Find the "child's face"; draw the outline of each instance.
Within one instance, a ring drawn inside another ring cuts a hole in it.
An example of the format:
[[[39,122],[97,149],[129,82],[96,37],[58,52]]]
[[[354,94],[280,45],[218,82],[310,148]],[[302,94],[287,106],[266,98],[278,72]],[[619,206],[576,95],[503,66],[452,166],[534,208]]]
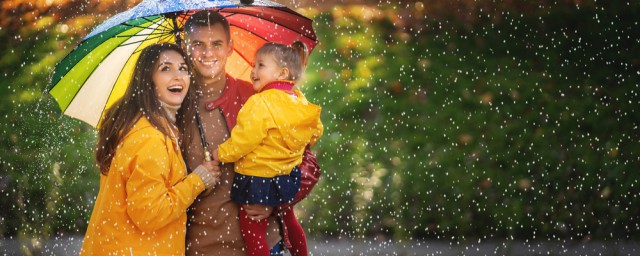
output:
[[[253,85],[254,90],[259,91],[266,85],[271,82],[278,80],[283,80],[287,78],[286,69],[279,66],[276,62],[274,58],[271,54],[261,54],[256,56],[251,74],[251,78]]]
[[[159,100],[170,105],[180,105],[184,99],[189,88],[190,82],[190,76],[187,65],[183,57],[178,52],[171,50],[161,52],[158,61],[153,71],[152,78],[156,94]]]

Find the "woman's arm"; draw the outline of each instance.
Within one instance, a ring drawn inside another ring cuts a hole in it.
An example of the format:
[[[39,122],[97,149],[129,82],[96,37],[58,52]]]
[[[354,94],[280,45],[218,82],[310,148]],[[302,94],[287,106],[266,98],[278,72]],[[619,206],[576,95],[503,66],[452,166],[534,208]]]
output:
[[[167,143],[163,134],[155,130],[151,133],[131,134],[131,139],[136,141],[124,144],[119,150],[131,151],[131,159],[127,167],[131,169],[131,174],[126,184],[127,200],[127,213],[137,227],[146,232],[157,230],[178,219],[181,215],[185,214],[187,209],[205,188],[202,179],[193,173],[173,185],[168,176],[171,168],[170,157],[179,158],[174,150],[171,143]]]

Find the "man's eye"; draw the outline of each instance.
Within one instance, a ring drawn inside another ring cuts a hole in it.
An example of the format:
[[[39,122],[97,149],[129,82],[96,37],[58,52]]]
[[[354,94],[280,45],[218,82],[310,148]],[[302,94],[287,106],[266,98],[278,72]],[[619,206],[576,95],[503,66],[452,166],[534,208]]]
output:
[[[201,49],[202,47],[202,43],[194,43],[190,46],[193,48],[197,49]]]

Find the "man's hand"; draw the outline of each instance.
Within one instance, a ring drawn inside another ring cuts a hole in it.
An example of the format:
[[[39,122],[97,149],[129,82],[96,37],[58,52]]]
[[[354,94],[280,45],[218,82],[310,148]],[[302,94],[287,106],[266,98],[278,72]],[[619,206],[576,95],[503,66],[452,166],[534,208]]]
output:
[[[247,214],[247,217],[255,221],[260,220],[266,219],[270,216],[274,209],[274,207],[262,205],[254,204],[247,204],[242,206]]]

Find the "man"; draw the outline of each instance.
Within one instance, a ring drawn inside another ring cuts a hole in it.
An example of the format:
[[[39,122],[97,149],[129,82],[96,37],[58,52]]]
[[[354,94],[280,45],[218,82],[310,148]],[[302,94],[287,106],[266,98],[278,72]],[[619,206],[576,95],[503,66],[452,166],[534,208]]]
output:
[[[202,125],[202,129],[208,144],[208,151],[212,151],[227,139],[236,122],[237,115],[242,105],[254,92],[251,83],[234,78],[225,73],[226,60],[233,52],[233,43],[231,39],[229,25],[225,18],[215,11],[201,11],[191,16],[185,25],[183,46],[190,57],[198,97],[195,101]],[[220,165],[221,181],[211,193],[204,193],[195,201],[190,210],[189,221],[187,229],[187,255],[244,255],[244,245],[239,228],[238,205],[230,199],[230,193],[234,174],[232,164]],[[185,161],[189,167],[195,167],[204,160],[204,150],[199,138],[198,126],[187,124],[185,128]],[[301,166],[303,174],[301,191],[296,196],[296,202],[305,197],[317,180],[319,173],[315,159],[307,150]],[[250,218],[264,219],[275,213],[274,208],[256,205],[245,208]],[[267,238],[270,246],[274,246],[281,240],[278,222],[270,220]],[[305,170],[310,173],[314,175],[305,175]]]

